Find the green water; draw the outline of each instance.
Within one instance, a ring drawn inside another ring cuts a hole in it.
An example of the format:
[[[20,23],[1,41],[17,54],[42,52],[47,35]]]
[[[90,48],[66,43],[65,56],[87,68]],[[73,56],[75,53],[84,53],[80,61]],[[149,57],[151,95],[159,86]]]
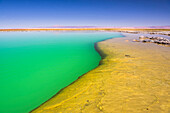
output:
[[[0,113],[26,113],[34,109],[57,93],[58,91],[67,86],[74,81],[80,76],[85,73],[97,67],[101,59],[100,55],[96,52],[94,47],[94,43],[102,40],[111,38],[116,37],[121,37],[121,35],[117,33],[103,32],[0,32]]]

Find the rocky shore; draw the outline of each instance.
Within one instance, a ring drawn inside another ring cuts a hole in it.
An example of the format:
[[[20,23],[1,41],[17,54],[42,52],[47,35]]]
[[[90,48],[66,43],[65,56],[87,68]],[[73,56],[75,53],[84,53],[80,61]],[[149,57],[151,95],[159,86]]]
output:
[[[126,33],[137,34],[146,34],[159,35],[165,35],[170,36],[170,31],[160,31],[162,30],[158,31],[150,31],[149,29],[145,29],[143,30],[138,31],[128,30],[119,30],[118,32]]]
[[[152,43],[161,44],[166,45],[170,45],[170,40],[166,38],[160,37],[151,37],[145,36],[141,36],[140,35],[139,40],[135,39],[133,39],[133,42],[142,42],[147,43],[145,42]]]

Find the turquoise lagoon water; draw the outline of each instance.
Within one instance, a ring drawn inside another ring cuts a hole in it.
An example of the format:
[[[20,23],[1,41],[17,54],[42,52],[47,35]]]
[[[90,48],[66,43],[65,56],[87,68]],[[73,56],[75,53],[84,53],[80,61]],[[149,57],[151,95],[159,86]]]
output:
[[[40,105],[56,94],[58,91],[67,86],[74,81],[80,76],[98,66],[99,62],[101,59],[100,55],[97,53],[94,47],[94,43],[103,40],[116,37],[121,37],[120,33],[102,32],[0,32],[0,113],[26,113],[32,110]]]

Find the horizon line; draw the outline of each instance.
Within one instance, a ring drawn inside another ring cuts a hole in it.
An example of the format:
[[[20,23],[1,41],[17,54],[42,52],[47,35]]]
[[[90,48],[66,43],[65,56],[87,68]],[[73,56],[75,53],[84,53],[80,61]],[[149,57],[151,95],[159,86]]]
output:
[[[5,30],[10,29],[170,29],[170,25],[166,25],[156,26],[152,25],[154,26],[143,26],[131,27],[127,27],[121,26],[123,27],[109,26],[67,26],[57,25],[53,25],[55,26],[40,27],[34,27],[22,28],[0,28],[1,30],[4,29],[3,30],[7,29]]]

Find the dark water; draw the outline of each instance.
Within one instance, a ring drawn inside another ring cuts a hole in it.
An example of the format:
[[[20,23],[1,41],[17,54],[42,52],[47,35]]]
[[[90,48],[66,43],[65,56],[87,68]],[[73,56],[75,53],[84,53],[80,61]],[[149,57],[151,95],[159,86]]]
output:
[[[94,43],[102,40],[111,38],[116,37],[121,37],[121,35],[117,33],[103,32],[0,32],[0,113],[26,113],[37,107],[57,93],[60,90],[68,85],[74,81],[80,76],[85,73],[97,67],[101,59],[100,55],[96,52],[94,47]]]

